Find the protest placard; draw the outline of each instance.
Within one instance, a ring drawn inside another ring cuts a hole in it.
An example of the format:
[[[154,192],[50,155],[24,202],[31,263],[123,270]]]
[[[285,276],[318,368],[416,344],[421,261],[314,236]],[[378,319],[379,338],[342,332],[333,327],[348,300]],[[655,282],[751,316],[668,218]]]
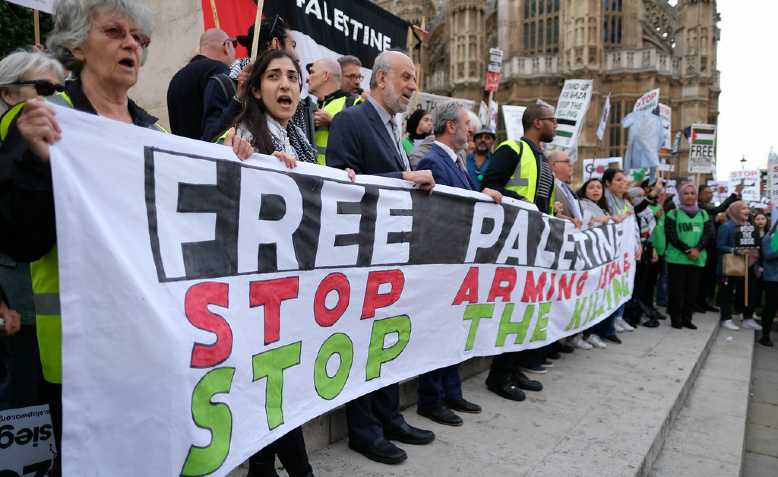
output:
[[[632,296],[636,244],[634,217],[583,231],[570,222],[541,214],[532,205],[508,199],[500,206],[478,192],[439,186],[430,194],[405,181],[361,175],[352,183],[344,171],[307,163],[288,170],[275,158],[257,155],[241,163],[229,147],[185,139],[66,109],[55,108],[63,138],[50,149],[56,209],[63,341],[64,476],[223,476],[260,449],[296,427],[359,396],[425,372],[481,356],[541,347],[586,329],[610,315]]]
[[[715,166],[715,148],[716,126],[707,124],[692,124],[691,129],[690,144],[688,166],[689,173],[696,174],[700,173],[704,174],[713,173]]]
[[[522,119],[526,107],[522,106],[503,105],[502,108],[507,139],[518,141],[524,134]]]
[[[557,103],[555,114],[558,123],[555,136],[552,142],[554,145],[570,151],[576,147],[578,136],[591,100],[592,92],[592,80],[571,79],[565,81]]]
[[[672,148],[672,108],[664,104],[658,104],[659,110],[659,115],[661,119],[663,128],[665,135],[665,139],[664,144],[661,146],[665,153],[669,153]]]
[[[0,476],[6,477],[29,476],[44,476],[51,466],[53,456],[56,448],[49,409],[47,405],[41,405],[0,411]]]
[[[603,158],[587,159],[583,160],[583,170],[584,178],[587,180],[591,178],[601,178],[606,169],[610,168],[614,168],[618,169],[622,168],[622,157],[611,157],[609,158]]]
[[[27,7],[33,9],[48,13],[53,13],[54,0],[9,0],[9,2]]]
[[[746,170],[732,171],[730,174],[730,186],[733,187],[738,184],[742,183],[744,187],[741,195],[743,200],[747,202],[759,202],[761,198],[761,194],[759,181],[760,177],[760,172],[757,168],[756,170]]]
[[[653,111],[659,106],[660,94],[660,89],[657,88],[647,92],[642,95],[636,102],[634,106],[633,111]]]

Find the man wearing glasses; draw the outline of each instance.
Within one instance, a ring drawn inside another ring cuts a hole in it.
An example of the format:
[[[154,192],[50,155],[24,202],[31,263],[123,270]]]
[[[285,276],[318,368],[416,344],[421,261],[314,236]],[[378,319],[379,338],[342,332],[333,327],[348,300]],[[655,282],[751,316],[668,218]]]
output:
[[[341,79],[341,90],[347,93],[359,96],[363,91],[361,87],[361,83],[364,78],[361,71],[362,64],[358,57],[350,55],[339,57],[338,61],[340,65],[342,74]]]
[[[214,28],[206,31],[200,36],[199,53],[192,58],[189,63],[174,75],[169,85],[167,93],[167,101],[171,132],[177,135],[199,140],[203,134],[204,123],[205,95],[206,87],[210,78],[229,71],[229,66],[235,61],[235,48],[237,44],[237,40],[228,36],[223,30]]]
[[[543,213],[552,214],[554,199],[554,177],[551,166],[540,148],[541,141],[547,143],[553,140],[557,123],[553,109],[545,104],[532,104],[525,109],[522,119],[525,134],[519,141],[507,140],[499,145],[481,183],[481,189],[491,188],[500,192],[505,196],[533,203]],[[543,385],[537,381],[531,380],[518,370],[520,365],[527,372],[542,374],[547,371],[542,364],[545,360],[547,349],[542,349],[500,354],[494,358],[486,384],[489,390],[507,399],[521,401],[525,399],[523,390],[540,391]]]

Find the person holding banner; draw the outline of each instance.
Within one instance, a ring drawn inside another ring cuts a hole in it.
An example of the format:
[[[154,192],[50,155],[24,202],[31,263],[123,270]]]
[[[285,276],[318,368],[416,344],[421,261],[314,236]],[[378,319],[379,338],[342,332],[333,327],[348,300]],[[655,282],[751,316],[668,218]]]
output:
[[[129,90],[136,84],[140,69],[145,59],[152,29],[151,13],[142,2],[125,0],[58,0],[53,11],[53,28],[47,40],[48,48],[72,74],[72,79],[65,83],[64,90],[50,99],[52,103],[146,128],[164,131],[156,119],[129,99]],[[38,209],[34,218],[41,230],[49,230],[52,238],[54,234],[54,209],[49,165],[49,146],[59,140],[62,134],[53,110],[45,101],[34,99],[26,102],[20,114],[12,118],[0,155],[0,162],[19,161],[25,164],[34,175],[35,189],[47,194],[34,204]],[[62,381],[61,346],[61,323],[59,307],[58,259],[56,247],[50,247],[47,254],[30,266],[36,305],[36,325],[44,377],[51,385],[50,409],[57,447],[61,450],[62,416],[61,385]],[[33,220],[19,215],[17,225]],[[59,463],[55,463],[54,476],[59,474]]]
[[[762,284],[764,288],[766,300],[762,315],[762,330],[759,342],[762,346],[773,347],[773,343],[770,336],[775,315],[778,308],[778,228],[774,225],[761,241],[761,253],[763,270],[762,279]]]
[[[431,170],[436,183],[475,191],[475,185],[467,173],[463,162],[457,152],[462,150],[467,144],[469,119],[466,109],[453,101],[439,106],[435,111],[434,130],[436,140],[429,152],[419,163],[418,168]],[[423,374],[419,377],[417,413],[441,424],[461,427],[463,419],[452,411],[471,413],[481,413],[481,407],[464,399],[462,393],[461,381],[458,371],[458,365],[453,365]],[[486,188],[483,193],[489,196],[497,203],[501,203],[502,196],[499,192]]]
[[[692,182],[682,184],[679,190],[680,205],[666,214],[664,221],[664,229],[666,241],[665,259],[667,263],[669,296],[668,309],[672,327],[676,329],[686,328],[694,330],[698,328],[692,322],[696,297],[700,280],[700,274],[704,268],[707,254],[706,250],[707,244],[714,236],[713,226],[706,211],[700,209],[698,205],[697,188]]]
[[[371,93],[366,102],[346,109],[337,115],[331,124],[326,156],[327,166],[345,169],[351,169],[357,173],[378,175],[411,181],[422,190],[431,191],[435,184],[430,170],[411,171],[408,159],[401,147],[395,115],[406,110],[416,89],[416,71],[412,60],[403,53],[395,51],[384,51],[375,58],[370,85]],[[389,440],[416,445],[428,444],[436,438],[433,432],[416,428],[408,425],[399,410],[399,384],[392,384],[351,401],[346,407],[350,448],[377,462],[394,465],[399,464],[407,459],[407,454]]]
[[[725,254],[732,254],[739,258],[745,256],[747,265],[745,272],[749,274],[748,278],[751,283],[755,279],[752,269],[758,258],[758,249],[751,246],[745,247],[738,241],[739,231],[745,226],[749,225],[748,221],[750,213],[749,207],[745,201],[736,201],[730,205],[727,211],[727,222],[720,226],[717,236],[717,251],[720,258],[717,270],[720,280],[719,296],[720,300],[720,313],[721,327],[734,331],[741,329],[733,321],[733,310],[742,310],[742,327],[748,329],[761,330],[761,326],[753,319],[753,304],[745,298],[751,293],[750,285],[747,290],[743,274],[739,276],[727,276],[723,263]]]

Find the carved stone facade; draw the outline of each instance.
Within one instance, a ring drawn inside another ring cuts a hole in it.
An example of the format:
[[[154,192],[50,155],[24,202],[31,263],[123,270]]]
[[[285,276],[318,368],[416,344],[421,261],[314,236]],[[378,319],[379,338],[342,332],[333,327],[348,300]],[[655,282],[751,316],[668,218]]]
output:
[[[422,89],[428,92],[480,101],[483,96],[483,79],[489,47],[497,47],[504,51],[503,81],[495,99],[502,104],[527,104],[539,98],[554,105],[565,79],[580,78],[594,80],[594,92],[577,152],[581,158],[621,156],[626,145],[626,132],[620,126],[620,121],[632,108],[638,97],[649,89],[660,88],[660,100],[673,108],[672,134],[696,122],[716,123],[718,114],[719,76],[716,66],[716,49],[720,34],[715,0],[678,0],[675,7],[663,0],[381,0],[377,4],[416,24],[424,23],[430,34],[419,59],[423,72]],[[613,108],[604,140],[598,141],[595,134],[604,98],[610,92]],[[669,162],[675,164],[679,175],[686,175],[688,146],[682,141],[681,155]]]

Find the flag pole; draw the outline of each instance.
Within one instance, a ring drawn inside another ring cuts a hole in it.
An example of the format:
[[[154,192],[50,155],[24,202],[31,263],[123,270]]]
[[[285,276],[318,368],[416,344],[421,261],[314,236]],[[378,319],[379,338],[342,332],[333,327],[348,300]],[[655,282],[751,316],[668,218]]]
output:
[[[36,9],[33,10],[34,30],[34,44],[37,46],[41,45],[40,28],[40,24],[39,11]]]
[[[258,51],[258,43],[261,25],[261,21],[263,8],[264,4],[264,0],[257,0],[257,8],[254,25],[254,32],[252,40],[252,47],[250,60],[253,64],[256,59]]]
[[[220,28],[220,20],[219,18],[216,4],[216,0],[210,0],[210,4],[215,28]]]

